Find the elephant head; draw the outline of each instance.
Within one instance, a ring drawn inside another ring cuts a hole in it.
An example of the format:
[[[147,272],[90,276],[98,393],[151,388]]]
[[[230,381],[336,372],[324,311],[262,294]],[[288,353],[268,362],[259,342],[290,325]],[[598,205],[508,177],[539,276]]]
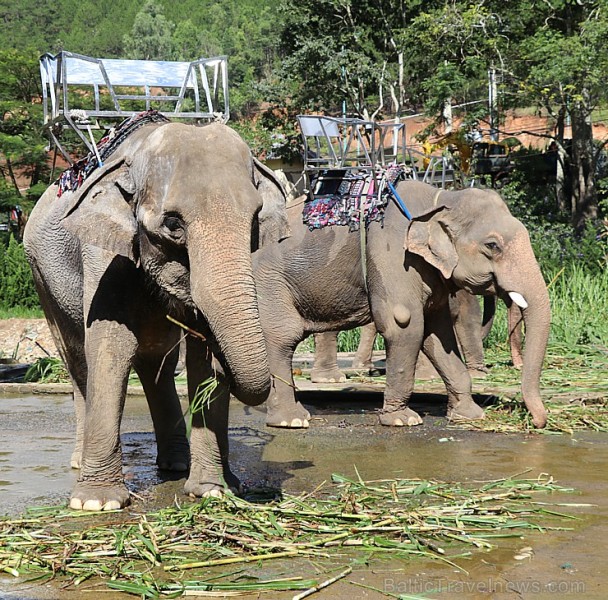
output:
[[[496,192],[488,190],[468,189],[452,192],[444,191],[416,182],[407,182],[399,186],[404,198],[417,198],[412,209],[412,219],[406,235],[405,247],[407,251],[418,255],[438,270],[446,280],[457,287],[479,295],[496,294],[510,306],[513,302],[521,308],[526,328],[526,342],[522,372],[522,396],[536,427],[545,427],[547,414],[541,399],[539,386],[541,370],[549,334],[551,316],[548,291],[531,246],[527,230],[521,222],[511,215],[505,203]]]
[[[165,297],[167,306],[180,315],[203,317],[217,343],[222,361],[233,378],[233,393],[246,403],[257,404],[264,400],[269,390],[270,378],[263,336],[259,320],[256,293],[251,264],[251,253],[259,243],[289,235],[283,189],[268,170],[254,160],[248,147],[238,134],[225,125],[214,123],[200,127],[178,123],[143,126],[122,144],[107,163],[90,177],[64,213],[63,224],[84,243],[127,258],[142,267],[154,289]]]

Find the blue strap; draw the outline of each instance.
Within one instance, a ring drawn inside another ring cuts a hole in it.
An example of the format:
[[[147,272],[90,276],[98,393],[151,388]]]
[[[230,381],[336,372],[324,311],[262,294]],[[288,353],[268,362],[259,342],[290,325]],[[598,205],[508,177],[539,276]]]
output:
[[[402,213],[406,216],[407,219],[411,221],[412,219],[411,215],[408,210],[393,184],[387,180],[387,183],[390,190],[396,203],[400,209]]]

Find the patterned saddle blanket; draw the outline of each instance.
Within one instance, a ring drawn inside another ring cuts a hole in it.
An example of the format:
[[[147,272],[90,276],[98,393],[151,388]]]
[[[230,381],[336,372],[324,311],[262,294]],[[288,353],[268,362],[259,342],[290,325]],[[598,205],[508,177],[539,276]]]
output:
[[[390,199],[391,192],[389,184],[394,185],[406,174],[400,165],[392,165],[374,173],[363,171],[344,172],[339,170],[325,171],[321,173],[318,181],[313,181],[311,186],[315,189],[314,198],[306,201],[303,210],[303,223],[312,230],[334,225],[347,226],[351,232],[360,229],[362,215],[366,226],[373,221],[383,222],[385,209]]]

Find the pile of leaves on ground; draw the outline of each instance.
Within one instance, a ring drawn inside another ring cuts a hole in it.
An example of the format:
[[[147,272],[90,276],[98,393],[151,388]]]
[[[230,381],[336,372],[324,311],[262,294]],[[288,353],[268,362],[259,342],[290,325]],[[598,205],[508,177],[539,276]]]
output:
[[[485,408],[486,418],[480,421],[461,424],[457,426],[501,433],[532,432],[543,434],[572,434],[579,431],[597,431],[608,432],[608,348],[592,348],[578,347],[576,351],[551,349],[547,354],[541,378],[541,394],[548,412],[548,424],[543,430],[535,429],[530,415],[521,398],[520,388],[521,372],[512,367],[506,353],[495,351],[489,354],[491,367],[487,378],[474,382],[474,389],[483,394],[490,393]]]
[[[433,558],[463,571],[466,557],[493,548],[498,538],[520,538],[530,532],[563,529],[559,522],[576,517],[562,513],[563,507],[583,506],[549,497],[554,493],[573,492],[558,485],[548,475],[528,478],[516,477],[468,485],[428,480],[387,480],[369,481],[337,475],[308,494],[273,497],[254,489],[245,499],[230,495],[223,498],[210,498],[145,514],[121,511],[92,516],[62,508],[31,509],[22,518],[0,520],[0,570],[26,581],[56,580],[56,585],[99,591],[106,587],[147,598],[200,594],[231,595],[263,591],[302,590],[300,598],[347,576],[360,560]],[[330,565],[324,570],[318,567],[325,561]]]

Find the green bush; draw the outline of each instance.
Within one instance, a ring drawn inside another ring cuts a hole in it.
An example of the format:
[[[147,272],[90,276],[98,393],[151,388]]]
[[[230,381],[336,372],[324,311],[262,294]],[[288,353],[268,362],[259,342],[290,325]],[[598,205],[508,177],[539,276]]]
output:
[[[7,246],[0,245],[0,308],[4,310],[17,309],[35,309],[40,307],[38,296],[35,288],[31,270],[26,258],[23,246],[11,234]]]

